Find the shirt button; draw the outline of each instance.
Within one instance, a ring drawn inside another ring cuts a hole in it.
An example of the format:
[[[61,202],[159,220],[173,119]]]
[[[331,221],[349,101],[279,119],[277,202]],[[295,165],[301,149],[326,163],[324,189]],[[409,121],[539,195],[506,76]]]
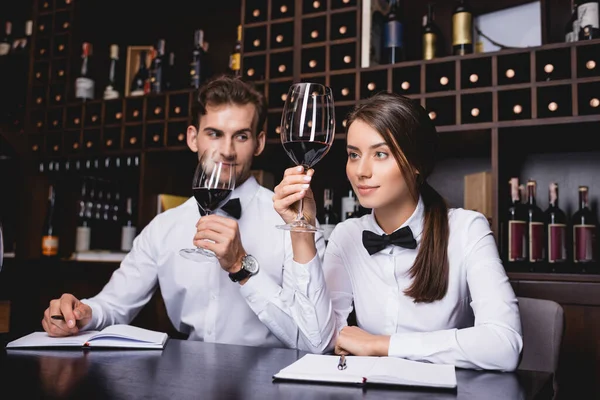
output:
[[[212,330],[208,330],[207,333],[207,335],[210,335],[208,336],[212,335]]]
[[[211,297],[212,300],[215,301],[217,300],[217,296],[214,294],[212,294]]]

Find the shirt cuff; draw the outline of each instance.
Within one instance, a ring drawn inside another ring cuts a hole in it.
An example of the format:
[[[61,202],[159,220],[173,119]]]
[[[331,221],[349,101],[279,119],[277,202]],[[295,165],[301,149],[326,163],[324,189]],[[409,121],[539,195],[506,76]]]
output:
[[[290,271],[293,278],[293,285],[296,290],[308,297],[310,293],[314,293],[322,289],[325,285],[325,281],[323,271],[322,271],[320,259],[317,253],[308,263],[302,264],[292,260],[290,267]]]
[[[417,332],[397,333],[390,336],[390,343],[388,351],[388,356],[415,360],[423,359],[452,347],[455,340],[455,335],[456,329],[428,332]]]
[[[99,329],[99,324],[101,320],[102,322],[103,316],[102,309],[97,303],[92,300],[88,299],[84,299],[79,302],[86,304],[91,308],[92,312],[92,317],[89,323],[81,328],[80,327],[80,331],[84,331],[95,330]]]
[[[240,286],[240,292],[251,308],[257,315],[263,311],[267,306],[271,299],[275,298],[278,296],[282,289],[266,272],[263,273],[259,272],[259,273],[249,278],[245,284]]]

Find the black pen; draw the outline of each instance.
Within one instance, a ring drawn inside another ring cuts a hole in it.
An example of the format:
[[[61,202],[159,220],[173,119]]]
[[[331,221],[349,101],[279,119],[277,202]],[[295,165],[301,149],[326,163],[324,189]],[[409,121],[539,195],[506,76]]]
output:
[[[339,361],[338,366],[338,370],[345,370],[347,367],[346,362],[345,355],[341,355]]]
[[[65,319],[63,315],[52,315],[51,318],[55,320],[60,320],[64,321]]]

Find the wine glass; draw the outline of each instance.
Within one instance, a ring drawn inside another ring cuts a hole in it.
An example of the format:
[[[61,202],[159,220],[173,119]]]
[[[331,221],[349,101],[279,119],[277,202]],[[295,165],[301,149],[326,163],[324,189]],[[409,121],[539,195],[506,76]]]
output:
[[[335,121],[333,96],[331,88],[317,83],[296,83],[290,87],[285,101],[281,125],[281,142],[287,154],[296,165],[304,167],[305,171],[313,167],[329,150],[333,142]],[[277,228],[298,232],[314,232],[322,230],[313,226],[303,217],[303,202],[301,198],[298,208],[298,214],[293,222],[283,225],[278,225]]]
[[[192,190],[200,211],[201,215],[209,215],[224,205],[229,199],[235,186],[235,164],[231,162],[221,161],[216,150],[210,150],[201,155],[194,174],[192,185]],[[216,256],[212,251],[196,247],[192,248],[180,249],[179,254],[185,258],[195,261],[201,261],[204,256],[212,257]]]

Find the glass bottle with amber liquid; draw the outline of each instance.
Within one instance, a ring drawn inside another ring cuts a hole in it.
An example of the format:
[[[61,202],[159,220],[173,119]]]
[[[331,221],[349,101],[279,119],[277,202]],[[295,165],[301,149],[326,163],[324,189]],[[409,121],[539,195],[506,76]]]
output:
[[[452,18],[452,43],[454,55],[460,55],[471,54],[473,51],[473,37],[472,14],[471,10],[467,3],[467,0],[460,0],[453,13]]]
[[[55,257],[58,255],[59,243],[59,239],[54,225],[55,223],[55,190],[53,185],[50,185],[48,195],[45,220],[43,228],[41,248],[42,250],[42,256],[47,257]]]
[[[507,261],[510,263],[518,263],[526,261],[528,252],[527,239],[527,215],[526,210],[520,199],[519,182],[519,178],[511,178],[509,182],[511,198],[511,203],[508,209],[507,250]]]
[[[555,182],[549,184],[549,205],[545,212],[546,230],[547,258],[549,263],[560,263],[567,261],[567,218],[565,213],[559,206],[559,199],[558,186]]]
[[[438,46],[440,38],[440,31],[434,20],[434,6],[431,2],[428,5],[428,11],[426,16],[424,16],[423,27],[423,60],[430,60],[438,57]]]
[[[230,57],[230,62],[229,64],[232,75],[237,77],[241,75],[241,54],[242,26],[238,24],[237,31],[237,39],[233,49],[233,51]]]
[[[595,215],[590,208],[589,203],[589,190],[587,186],[579,186],[579,209],[572,215],[573,237],[573,261],[576,263],[591,263],[596,261],[596,240],[597,220]]]

